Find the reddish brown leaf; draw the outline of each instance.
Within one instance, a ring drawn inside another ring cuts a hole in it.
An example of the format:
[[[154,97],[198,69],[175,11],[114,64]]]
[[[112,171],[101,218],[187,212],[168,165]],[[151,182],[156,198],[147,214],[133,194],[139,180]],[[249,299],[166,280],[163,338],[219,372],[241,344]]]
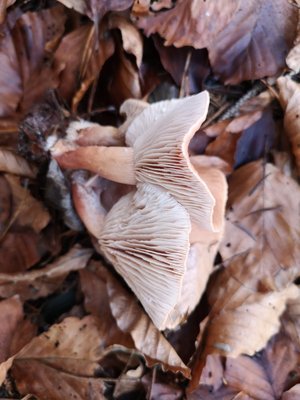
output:
[[[228,385],[242,391],[256,399],[272,400],[275,398],[279,398],[283,391],[286,378],[296,365],[297,361],[297,356],[293,345],[288,339],[279,336],[270,342],[263,354],[258,358],[249,358],[245,356],[241,356],[236,359],[227,359],[224,377]]]
[[[282,394],[281,400],[298,400],[300,395],[300,384],[298,384],[296,385],[287,391]]]
[[[26,176],[31,178],[35,177],[37,172],[35,167],[28,164],[26,160],[10,151],[5,149],[0,149],[0,171],[9,173],[21,176]]]
[[[100,21],[105,14],[110,11],[123,11],[129,8],[134,0],[105,0],[100,2],[96,0],[59,0],[61,3],[70,8],[74,8],[78,12],[86,15],[96,22]]]
[[[84,279],[84,289],[88,296],[86,302],[88,309],[90,310],[102,319],[105,314],[110,328],[107,327],[111,333],[106,339],[110,344],[113,337],[117,344],[123,344],[125,339],[128,344],[132,343],[136,350],[143,354],[148,365],[151,366],[158,364],[162,365],[164,369],[176,372],[182,372],[184,376],[189,377],[189,368],[186,367],[170,344],[154,325],[133,296],[128,293],[109,272],[102,266],[93,264],[94,276],[88,277],[87,272],[82,272]],[[96,296],[92,290],[102,288],[102,292]],[[98,280],[97,284],[86,283],[88,278],[91,283],[91,279]],[[103,304],[104,308],[99,308]],[[114,321],[114,325],[109,325]],[[122,335],[118,337],[122,331]],[[103,293],[104,288],[106,292]]]
[[[296,32],[297,14],[290,3],[280,0],[239,1],[222,3],[218,2],[199,2],[195,0],[184,1],[180,0],[173,9],[153,16],[141,18],[138,22],[139,26],[144,29],[147,35],[158,32],[166,41],[166,45],[173,45],[177,47],[192,46],[198,49],[206,47],[209,52],[209,58],[215,74],[221,76],[228,83],[237,83],[243,80],[261,78],[267,75],[274,75],[284,67],[286,54],[293,42]]]
[[[18,293],[21,299],[35,299],[41,297],[43,297],[56,290],[63,281],[69,272],[78,270],[84,268],[91,255],[91,250],[75,247],[68,252],[68,253],[52,263],[43,268],[23,273],[0,273],[0,297],[9,297],[17,293]]]
[[[299,203],[300,189],[296,182],[292,179],[283,175],[277,168],[270,164],[265,165],[258,161],[246,165],[235,172],[229,180],[229,192],[227,218],[224,238],[220,250],[223,260],[227,260],[241,253],[250,251],[247,265],[252,265],[256,272],[252,268],[252,278],[247,277],[263,287],[272,288],[282,288],[295,280],[299,275],[298,261],[300,256],[299,235],[300,218],[299,211]],[[249,287],[250,283],[243,280],[243,283]]]
[[[79,400],[85,400],[91,396],[96,400],[102,400],[104,387],[103,381],[99,378],[96,378],[96,372],[99,365],[98,362],[101,357],[101,347],[99,347],[101,336],[99,332],[97,323],[93,317],[89,316],[81,320],[71,317],[64,320],[61,324],[53,325],[50,330],[35,338],[16,355],[13,363],[12,372],[16,382],[18,389],[22,394],[31,393],[41,398],[47,398],[57,400],[75,398]]]
[[[32,339],[35,334],[35,327],[28,321],[24,321],[23,307],[17,295],[6,300],[0,301],[0,312],[1,318],[0,339],[0,384],[2,384],[5,378],[7,371],[10,367],[12,362],[9,358],[15,354]]]
[[[296,163],[298,175],[300,174],[300,114],[299,110],[300,94],[300,84],[295,82],[291,78],[287,77],[280,77],[277,82],[279,87],[280,93],[280,101],[282,106],[285,111],[284,120],[284,125],[285,131],[291,143]]]
[[[57,39],[61,36],[64,30],[65,15],[61,7],[53,7],[55,8],[40,11],[24,13],[14,24],[7,23],[4,29],[5,34],[2,37],[0,42],[2,71],[0,81],[1,92],[0,113],[1,116],[9,116],[15,113],[18,107],[25,113],[33,103],[33,102],[40,98],[47,89],[57,85],[57,74],[51,72],[45,61],[47,54],[46,49],[47,43]],[[27,34],[30,30],[31,34]]]
[[[57,69],[62,71],[60,78],[59,92],[65,98],[70,100],[75,93],[73,101],[73,108],[75,109],[90,85],[99,74],[105,62],[113,53],[115,48],[113,40],[106,28],[105,24],[101,25],[97,36],[95,28],[92,24],[87,24],[73,31],[64,37],[59,46],[55,54],[55,64]]]

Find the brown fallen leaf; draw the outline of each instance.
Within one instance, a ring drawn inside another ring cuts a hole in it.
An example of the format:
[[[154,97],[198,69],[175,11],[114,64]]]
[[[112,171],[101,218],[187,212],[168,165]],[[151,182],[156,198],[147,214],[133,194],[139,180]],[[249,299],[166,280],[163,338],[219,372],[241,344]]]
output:
[[[222,120],[204,129],[205,133],[210,136],[216,136],[216,139],[207,145],[205,152],[207,155],[218,156],[225,160],[234,168],[262,157],[269,151],[275,141],[276,131],[272,112],[270,105],[272,98],[269,92],[262,92],[261,94],[249,100],[239,108],[238,113],[234,118]]]
[[[106,342],[111,345],[113,340],[117,344],[132,346],[145,357],[148,367],[159,364],[166,370],[174,372],[181,372],[185,377],[189,377],[189,368],[184,364],[170,344],[154,325],[133,296],[125,289],[118,282],[109,271],[99,264],[90,265],[90,271],[81,271],[81,277],[83,284],[83,288],[86,298],[86,308],[102,320],[104,315],[108,323],[102,322],[102,325],[107,326],[106,331],[107,335]],[[102,291],[98,292],[99,287],[102,287]],[[98,288],[95,294],[95,288]]]
[[[35,167],[30,165],[25,159],[17,155],[13,152],[3,148],[0,148],[0,171],[26,177],[33,178],[37,175],[37,171]]]
[[[299,294],[298,288],[294,285],[288,287],[288,288],[278,292],[262,293],[256,293],[242,285],[236,292],[230,290],[230,285],[219,291],[224,293],[215,302],[206,322],[204,323],[205,329],[203,334],[205,338],[205,354],[215,353],[214,352],[232,357],[236,357],[241,354],[245,354],[252,355],[256,352],[262,349],[270,338],[279,331],[280,326],[280,322],[279,318],[284,311],[288,300],[296,298]]]
[[[54,68],[62,71],[60,78],[60,83],[58,89],[61,96],[69,100],[72,99],[73,107],[73,111],[76,111],[78,104],[92,83],[98,75],[107,59],[111,57],[114,52],[115,48],[113,39],[107,28],[106,24],[102,24],[98,31],[93,24],[88,24],[80,27],[71,32],[64,37],[55,53],[54,64]]]
[[[43,399],[59,400],[75,398],[79,400],[85,400],[91,397],[96,400],[103,400],[105,387],[103,379],[97,378],[98,362],[101,358],[101,335],[98,328],[98,323],[93,316],[88,316],[80,320],[74,317],[66,318],[59,324],[54,325],[46,332],[35,338],[20,351],[14,358],[11,372],[15,380],[18,389],[21,394],[31,393]]]
[[[192,94],[203,90],[203,83],[210,71],[210,69],[207,52],[205,49],[197,50],[191,47],[176,48],[175,46],[164,46],[161,38],[154,36],[153,38],[155,46],[159,54],[161,63],[165,69],[172,77],[179,88],[184,84],[184,79],[187,80],[186,94]]]
[[[300,256],[299,231],[300,222],[299,207],[300,189],[296,182],[292,179],[283,175],[275,166],[256,161],[239,168],[229,179],[229,196],[227,205],[226,224],[224,238],[220,247],[220,252],[224,261],[243,253],[250,251],[248,260],[243,261],[252,266],[252,276],[248,282],[243,279],[243,284],[251,287],[251,279],[256,281],[255,285],[267,288],[284,288],[295,280],[300,274],[298,262]]]
[[[245,356],[241,356],[235,359],[231,359],[227,358],[226,363],[224,377],[228,386],[242,391],[246,394],[256,399],[272,400],[275,398],[279,398],[283,391],[286,379],[297,363],[297,356],[293,344],[285,337],[275,337],[268,345],[266,349],[258,358],[250,358]]]
[[[291,143],[294,156],[297,168],[298,176],[300,173],[300,115],[299,109],[300,95],[300,84],[295,82],[289,77],[280,77],[277,81],[278,86],[279,90],[280,101],[282,106],[285,111],[284,118],[284,128],[287,135]]]
[[[40,297],[44,297],[56,290],[70,272],[84,268],[92,253],[91,249],[85,249],[75,246],[65,255],[47,266],[37,270],[33,270],[25,273],[0,273],[0,296],[5,298],[12,296],[17,292],[21,299],[25,300],[30,299],[35,299]]]
[[[32,196],[27,188],[22,186],[19,178],[12,175],[5,174],[5,177],[8,182],[10,186],[11,192],[13,198],[12,202],[13,202],[12,218],[18,226],[29,226],[37,233],[47,226],[50,221],[50,215],[43,204]]]
[[[1,92],[0,111],[0,116],[12,116],[17,112],[25,113],[31,106],[31,105],[41,97],[47,89],[57,86],[57,72],[52,72],[46,61],[48,54],[46,50],[47,44],[57,40],[62,36],[64,29],[65,16],[63,8],[59,6],[37,12],[31,12],[23,13],[15,22],[12,14],[12,18],[7,17],[7,21],[3,29],[3,34],[1,38],[1,58],[2,71],[0,81]],[[27,36],[26,31],[30,30],[32,34]]]
[[[143,28],[146,34],[158,33],[166,40],[165,45],[173,45],[177,47],[192,46],[197,49],[208,48],[209,58],[214,72],[228,83],[235,84],[244,80],[261,78],[267,75],[272,76],[278,73],[285,65],[285,57],[287,52],[291,47],[296,34],[297,20],[298,16],[292,5],[287,2],[279,0],[257,1],[245,1],[241,0],[224,4],[219,2],[199,2],[195,0],[186,1],[182,0],[177,2],[173,9],[148,17],[141,17],[137,23],[139,27]]]
[[[0,272],[6,274],[22,273],[40,261],[43,256],[45,256],[51,252],[55,251],[55,245],[49,241],[49,236],[36,233],[30,228],[21,228],[17,226],[11,228],[9,222],[1,236],[0,257]],[[7,296],[12,296],[16,293],[13,288]]]
[[[300,384],[297,384],[287,391],[282,394],[281,400],[298,400],[300,395]]]
[[[11,367],[12,359],[11,357],[15,354],[35,336],[35,327],[28,321],[24,319],[23,306],[18,296],[15,296],[0,302],[1,325],[0,332],[0,384],[1,386],[6,376],[7,371]]]
[[[250,398],[242,398],[238,397],[240,392],[240,391],[237,390],[227,386],[223,386],[221,389],[216,392],[211,392],[211,389],[204,386],[200,386],[198,389],[191,393],[187,393],[187,400],[254,400]]]
[[[89,16],[95,23],[99,22],[103,17],[104,15],[110,11],[123,11],[129,8],[134,0],[105,0],[100,2],[96,2],[92,0],[58,0],[67,7],[73,8],[78,12],[85,15]]]
[[[295,2],[298,6],[298,19],[297,34],[294,43],[294,45],[288,54],[286,60],[288,67],[297,73],[299,72],[300,64],[300,9],[299,11],[300,2],[299,0],[295,0]]]
[[[296,297],[298,298],[288,301],[287,305],[287,309],[282,318],[282,323],[284,332],[289,336],[291,340],[294,344],[298,351],[300,350],[300,297]]]

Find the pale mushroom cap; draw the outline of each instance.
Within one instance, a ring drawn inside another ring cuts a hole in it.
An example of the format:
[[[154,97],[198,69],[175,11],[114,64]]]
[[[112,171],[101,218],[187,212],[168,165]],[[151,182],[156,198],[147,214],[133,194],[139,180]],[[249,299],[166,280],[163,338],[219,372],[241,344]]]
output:
[[[154,104],[144,110],[129,128],[126,140],[133,143],[134,153],[134,159],[136,178],[138,182],[145,182],[161,186],[167,190],[189,212],[192,222],[196,223],[200,228],[218,232],[218,227],[214,225],[213,214],[215,200],[207,185],[201,178],[190,162],[188,152],[188,147],[190,140],[206,118],[209,102],[209,96],[206,91],[199,94],[181,99]]]
[[[157,327],[162,330],[166,328],[166,321],[177,303],[181,293],[181,285],[186,268],[186,264],[189,247],[189,235],[191,228],[189,214],[175,199],[162,189],[156,186],[148,184],[138,184],[136,192],[127,194],[116,203],[106,217],[102,234],[99,241],[102,251],[134,292]]]

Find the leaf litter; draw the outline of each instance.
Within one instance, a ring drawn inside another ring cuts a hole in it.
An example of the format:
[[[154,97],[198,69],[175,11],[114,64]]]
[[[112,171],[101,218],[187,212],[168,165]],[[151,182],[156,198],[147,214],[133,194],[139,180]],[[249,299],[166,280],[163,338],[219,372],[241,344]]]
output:
[[[204,2],[175,0],[51,1],[5,1],[0,8],[0,172],[0,364],[1,398],[72,399],[240,399],[247,400],[297,399],[300,394],[299,341],[300,213],[299,166],[300,117],[299,1],[270,1]],[[197,194],[188,187],[188,179],[203,189]],[[196,93],[206,91],[195,109]],[[209,108],[204,99],[210,97]]]

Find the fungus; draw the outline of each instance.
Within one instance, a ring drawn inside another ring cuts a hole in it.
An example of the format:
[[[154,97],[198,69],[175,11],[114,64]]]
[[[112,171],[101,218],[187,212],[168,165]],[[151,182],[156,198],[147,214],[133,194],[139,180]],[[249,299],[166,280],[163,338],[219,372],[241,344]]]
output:
[[[201,229],[206,229],[214,232],[219,230],[218,226],[213,223],[213,211],[215,204],[215,199],[204,181],[193,166],[188,156],[188,145],[193,135],[199,128],[206,117],[209,100],[208,92],[204,91],[199,94],[180,99],[159,102],[145,108],[133,121],[126,133],[126,143],[133,147],[120,147],[88,146],[69,149],[68,145],[59,140],[52,150],[53,156],[63,168],[86,169],[98,174],[103,177],[118,182],[133,185],[139,182],[144,183],[151,183],[164,188],[189,212],[192,222],[196,223]]]

